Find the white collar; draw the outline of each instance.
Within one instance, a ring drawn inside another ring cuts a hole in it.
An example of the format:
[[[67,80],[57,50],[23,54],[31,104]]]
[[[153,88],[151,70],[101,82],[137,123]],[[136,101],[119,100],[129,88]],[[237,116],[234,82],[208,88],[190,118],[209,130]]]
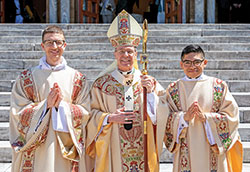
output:
[[[133,74],[135,69],[133,67],[132,70],[124,72],[119,70],[120,69],[116,69],[123,75]]]
[[[123,77],[125,76],[121,74],[120,71],[119,72],[117,68],[116,70],[114,70],[111,74],[117,81],[123,85],[126,85],[126,81],[127,81],[125,77]],[[138,70],[134,69],[133,73],[132,71],[133,75],[133,79],[132,84],[133,85],[140,80],[140,78],[141,72]]]
[[[184,81],[197,81],[204,80],[208,78],[208,76],[207,76],[203,73],[197,78],[190,78],[185,75],[185,77],[181,79]]]
[[[43,56],[40,60],[39,65],[40,69],[47,70],[52,70],[56,71],[63,70],[66,68],[67,64],[67,63],[64,57],[62,56],[61,55],[62,62],[59,64],[55,66],[53,66],[49,65],[46,61],[46,56]]]

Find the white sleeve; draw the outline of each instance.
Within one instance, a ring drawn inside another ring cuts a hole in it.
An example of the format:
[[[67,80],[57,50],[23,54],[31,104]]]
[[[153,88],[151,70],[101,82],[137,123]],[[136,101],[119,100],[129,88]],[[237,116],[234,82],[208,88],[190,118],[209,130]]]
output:
[[[209,122],[206,120],[206,122],[204,124],[205,129],[208,141],[209,141],[210,145],[214,145],[215,143],[215,142],[211,129]]]
[[[109,115],[109,114],[104,118],[102,126],[104,127],[105,126],[108,124],[108,120],[107,122]]]
[[[42,122],[42,121],[45,116],[47,112],[47,103],[45,100],[45,104],[44,109],[41,115],[40,116],[34,131],[35,133],[41,124]]]
[[[188,124],[184,119],[184,114],[185,113],[181,112],[179,122],[177,133],[177,145],[179,142],[179,137],[181,133],[184,128],[190,126]]]
[[[156,115],[156,102],[155,93],[153,92],[151,93],[147,93],[147,112],[153,124],[156,124],[157,121],[156,118],[157,120]]]
[[[61,101],[58,108],[58,112],[53,106],[52,111],[52,119],[53,129],[56,131],[65,132],[69,132],[69,131],[67,123],[65,111],[68,111],[65,109],[70,107],[69,106],[66,102],[62,101]]]
[[[95,139],[95,141],[96,141],[98,137],[101,133],[102,132],[104,127],[108,124],[107,119],[108,121],[109,114],[104,118],[102,126]]]

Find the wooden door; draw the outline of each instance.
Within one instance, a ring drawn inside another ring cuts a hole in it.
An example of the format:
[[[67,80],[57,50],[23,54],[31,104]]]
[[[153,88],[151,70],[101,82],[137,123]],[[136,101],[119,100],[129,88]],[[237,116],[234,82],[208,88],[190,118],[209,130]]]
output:
[[[182,23],[182,0],[165,0],[165,23]]]
[[[100,0],[80,0],[79,6],[80,18],[80,23],[99,23],[99,6]]]
[[[5,4],[4,3],[5,1],[4,0],[0,0],[0,22],[3,23],[5,22],[5,9],[4,11],[5,7],[4,9]]]

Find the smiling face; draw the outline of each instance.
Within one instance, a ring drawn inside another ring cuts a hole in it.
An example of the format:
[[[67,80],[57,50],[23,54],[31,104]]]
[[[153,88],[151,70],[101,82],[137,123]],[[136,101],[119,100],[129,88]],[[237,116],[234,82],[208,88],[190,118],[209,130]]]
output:
[[[117,47],[114,53],[114,55],[117,61],[117,66],[119,70],[124,72],[129,71],[133,69],[134,59],[135,58],[137,57],[137,52],[135,48],[131,46],[120,46],[122,47]]]
[[[63,53],[66,46],[65,39],[63,35],[64,34],[56,33],[46,33],[44,36],[43,40],[44,40],[41,44],[42,49],[45,51],[46,57],[46,61],[49,65],[54,66],[60,64],[62,59],[61,58]]]
[[[180,61],[180,65],[187,77],[188,76],[190,78],[195,78],[199,77],[202,73],[207,64],[207,60],[205,59],[204,58],[202,53],[190,52],[192,53],[185,54],[183,57],[181,63]]]

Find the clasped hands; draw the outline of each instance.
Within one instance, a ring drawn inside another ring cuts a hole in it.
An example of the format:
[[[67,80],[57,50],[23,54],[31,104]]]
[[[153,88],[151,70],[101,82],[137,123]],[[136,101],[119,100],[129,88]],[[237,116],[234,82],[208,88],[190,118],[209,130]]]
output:
[[[198,103],[199,102],[194,102],[189,108],[187,112],[184,115],[184,120],[188,122],[194,118],[195,118],[201,121],[201,122],[205,122],[206,121],[206,117],[202,111]],[[211,145],[211,147],[214,153],[215,152],[217,154],[219,154],[219,149],[217,144],[213,144],[215,145]]]
[[[54,107],[56,107],[58,109],[60,103],[63,98],[61,90],[57,83],[54,83],[53,88],[52,87],[47,98],[47,107],[48,109]]]
[[[206,121],[206,117],[202,111],[198,103],[199,102],[195,102],[187,109],[189,110],[185,113],[184,114],[184,120],[188,122],[192,120],[194,118],[195,118],[201,121],[201,122],[205,122]]]

